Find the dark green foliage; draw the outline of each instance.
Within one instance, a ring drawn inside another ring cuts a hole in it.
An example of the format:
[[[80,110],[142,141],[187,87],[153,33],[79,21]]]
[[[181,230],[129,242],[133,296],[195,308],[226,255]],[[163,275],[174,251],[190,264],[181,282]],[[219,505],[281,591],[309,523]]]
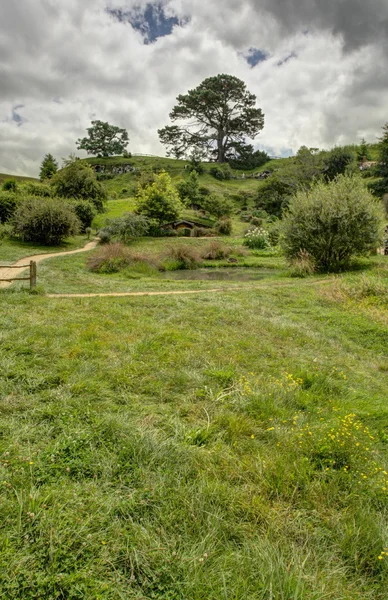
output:
[[[243,143],[236,142],[231,148],[226,158],[232,168],[242,170],[251,170],[260,167],[270,160],[269,156],[266,152],[258,150],[254,152],[254,148],[252,145]]]
[[[202,208],[210,214],[216,217],[229,216],[233,213],[233,205],[231,201],[226,197],[215,194],[211,194],[202,198],[201,203]]]
[[[79,233],[80,222],[71,206],[56,198],[51,199],[33,197],[22,201],[15,212],[13,220],[15,234],[24,241],[33,242],[37,242],[44,245],[58,245],[66,238]]]
[[[94,205],[98,212],[104,212],[104,203],[107,198],[107,193],[102,184],[97,181],[93,168],[87,163],[79,159],[71,157],[66,163],[64,168],[57,173],[52,179],[52,184],[55,195],[66,198],[90,200]]]
[[[87,129],[88,136],[77,140],[77,148],[80,149],[86,150],[88,154],[95,155],[99,157],[105,157],[123,154],[128,143],[129,139],[127,131],[116,126],[110,125],[109,123],[98,120],[91,121],[92,126]]]
[[[360,163],[361,162],[365,159],[370,161],[370,152],[368,146],[365,139],[364,138],[361,140],[361,144],[357,151],[357,159]]]
[[[360,177],[342,176],[327,184],[320,182],[309,192],[299,191],[291,200],[282,225],[282,244],[284,252],[289,259],[297,258],[301,251],[306,251],[314,261],[318,270],[327,271],[337,271],[347,267],[354,256],[365,255],[380,244],[382,235],[383,213],[381,203],[374,199]]]
[[[222,167],[212,167],[209,172],[212,176],[219,180],[230,180],[232,177],[232,172],[229,166],[230,165],[226,165]]]
[[[242,143],[245,137],[255,138],[264,125],[264,116],[260,108],[255,108],[256,96],[248,92],[244,82],[233,76],[223,74],[213,77],[207,78],[196,88],[183,95],[178,96],[176,105],[170,114],[171,121],[186,121],[184,126],[168,126],[158,131],[161,142],[168,147],[168,153],[173,155],[177,158],[182,158],[190,149],[203,156],[216,157],[217,162],[223,163],[230,148],[237,142]]]
[[[200,155],[199,155],[194,152],[193,152],[190,158],[190,161],[188,165],[188,170],[191,172],[195,171],[198,175],[202,175],[203,174],[205,169],[201,162],[201,158]]]
[[[52,189],[49,185],[41,183],[30,182],[26,182],[20,186],[20,190],[22,194],[25,194],[31,196],[46,197],[50,197],[52,193]]]
[[[174,221],[178,218],[182,205],[180,201],[178,193],[172,184],[170,176],[165,172],[161,172],[156,178],[155,182],[143,188],[139,189],[136,200],[137,204],[137,212],[155,221],[160,224],[167,223]]]
[[[215,230],[218,234],[223,235],[231,235],[232,231],[233,228],[231,219],[227,217],[221,217],[216,223],[214,227]]]
[[[16,180],[12,179],[7,179],[3,184],[3,191],[17,192],[18,186]]]
[[[0,191],[0,223],[5,223],[11,219],[16,209],[20,199],[15,193],[4,191]]]
[[[339,175],[345,174],[345,173],[355,159],[352,153],[345,149],[340,147],[336,147],[328,153],[324,160],[323,169],[324,174],[327,180],[331,181],[332,180]]]
[[[93,203],[88,200],[79,199],[71,203],[75,212],[80,221],[81,225],[80,229],[82,233],[86,232],[86,229],[90,227],[94,218],[97,213],[96,209]]]
[[[370,188],[373,194],[379,197],[383,197],[388,191],[388,121],[383,128],[383,134],[380,140],[378,148],[378,163],[375,169],[375,173],[379,180],[369,184],[369,188]]]
[[[184,204],[189,205],[200,203],[201,197],[200,193],[199,184],[198,174],[196,171],[192,171],[187,179],[180,182],[176,185],[180,198]]]
[[[127,213],[120,217],[113,219],[107,220],[106,226],[101,230],[104,232],[108,232],[111,238],[116,238],[122,242],[128,243],[132,240],[145,235],[149,232],[150,224],[149,219],[142,215],[137,215],[133,213]],[[101,236],[101,231],[99,235]]]
[[[40,180],[42,181],[50,179],[54,176],[58,169],[58,163],[50,153],[45,155],[45,156],[41,164],[40,175]]]

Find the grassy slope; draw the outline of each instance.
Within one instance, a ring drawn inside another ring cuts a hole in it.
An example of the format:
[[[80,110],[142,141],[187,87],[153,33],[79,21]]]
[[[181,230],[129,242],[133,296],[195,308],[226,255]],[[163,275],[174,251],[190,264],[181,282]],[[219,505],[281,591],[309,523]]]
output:
[[[85,235],[79,235],[68,240],[59,246],[43,246],[30,242],[24,242],[14,239],[6,239],[1,241],[0,246],[0,264],[3,265],[14,262],[21,258],[31,256],[37,254],[68,251],[83,247],[87,243],[87,239]]]
[[[188,599],[385,600],[388,581],[388,558],[380,552],[388,546],[387,515],[388,481],[381,469],[388,470],[386,391],[388,387],[386,317],[387,268],[383,258],[375,258],[376,268],[321,284],[292,280],[287,287],[264,283],[239,291],[211,296],[57,300],[11,292],[1,293],[0,381],[1,415],[1,541],[0,586],[4,598]]]
[[[20,176],[0,173],[0,184],[9,179],[13,179],[22,183],[22,182],[29,181],[34,181],[38,183],[39,179],[31,177]]]

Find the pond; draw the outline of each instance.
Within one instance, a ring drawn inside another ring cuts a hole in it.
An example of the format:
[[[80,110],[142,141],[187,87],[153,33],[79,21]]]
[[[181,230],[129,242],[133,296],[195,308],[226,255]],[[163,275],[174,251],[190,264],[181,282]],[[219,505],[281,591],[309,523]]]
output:
[[[274,269],[235,268],[209,268],[205,269],[201,269],[169,271],[160,274],[164,279],[177,280],[191,280],[214,281],[254,281],[263,279],[274,275]]]

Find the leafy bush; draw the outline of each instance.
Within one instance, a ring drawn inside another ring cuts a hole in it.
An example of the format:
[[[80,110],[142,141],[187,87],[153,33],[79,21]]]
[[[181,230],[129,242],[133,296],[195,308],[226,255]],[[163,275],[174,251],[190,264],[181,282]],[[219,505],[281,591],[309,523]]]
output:
[[[17,195],[11,192],[0,192],[0,223],[4,223],[10,220],[13,216],[19,203],[20,199]]]
[[[226,165],[222,167],[216,166],[212,167],[209,172],[213,177],[219,180],[230,180],[232,177],[232,171],[229,165]]]
[[[250,220],[250,223],[255,226],[257,227],[261,227],[263,225],[263,221],[264,221],[262,218],[254,216],[252,216]]]
[[[323,170],[325,175],[328,180],[332,180],[339,175],[344,174],[348,168],[354,160],[354,156],[351,152],[344,148],[336,147],[328,153],[327,157],[324,160]]]
[[[107,193],[104,187],[97,180],[96,175],[92,167],[87,163],[79,159],[71,157],[66,163],[64,168],[54,175],[51,181],[55,195],[66,198],[89,200],[94,204],[98,212],[104,212],[104,204],[107,198]]]
[[[91,202],[87,200],[78,200],[74,202],[73,201],[72,205],[76,214],[80,221],[81,225],[81,229],[80,229],[82,233],[86,232],[86,229],[90,227],[95,216],[96,216],[97,212],[95,205]]]
[[[204,248],[202,252],[202,258],[208,260],[218,260],[226,258],[231,254],[232,250],[231,248],[219,242],[214,240],[214,241],[210,242],[209,246]]]
[[[4,191],[16,192],[18,188],[18,186],[16,180],[12,179],[7,179],[9,180],[4,181],[3,186],[2,185]]]
[[[101,244],[106,245],[104,244],[109,244],[111,241],[112,237],[109,231],[107,230],[103,229],[99,231],[98,231],[97,235],[99,239]]]
[[[270,247],[270,240],[268,231],[264,229],[259,227],[255,227],[254,229],[251,229],[245,234],[243,244],[252,249],[265,249]]]
[[[111,237],[117,237],[122,242],[127,243],[134,239],[145,235],[148,233],[150,226],[150,221],[145,216],[132,213],[127,213],[120,217],[113,219],[107,220],[106,225],[103,229],[103,231],[108,232]]]
[[[66,238],[78,233],[80,226],[80,222],[71,206],[62,202],[58,199],[35,198],[35,197],[21,202],[16,211],[13,218],[15,234],[25,241],[37,242],[46,245],[58,245]]]
[[[226,217],[224,217],[220,219],[215,223],[214,228],[217,233],[221,235],[231,235],[232,231],[232,220]]]
[[[203,227],[195,227],[192,231],[192,237],[211,237],[215,235],[215,232],[211,229]]]
[[[280,232],[281,234],[280,228],[280,224],[278,223],[274,223],[269,229],[268,231],[270,244],[272,246],[277,246],[280,240]]]
[[[312,275],[315,271],[315,262],[308,252],[302,249],[290,262],[291,269],[291,273],[290,273],[292,277],[299,277],[301,278]]]
[[[176,185],[180,198],[184,203],[188,205],[200,202],[201,196],[199,190],[199,182],[198,175],[196,171],[192,171],[187,179],[180,182]]]
[[[229,163],[232,168],[243,170],[251,170],[261,166],[270,160],[270,156],[266,152],[258,150],[255,152],[253,146],[249,144],[235,143],[231,152],[227,158]]]
[[[52,189],[49,185],[41,183],[30,182],[26,182],[19,188],[21,192],[25,194],[30,196],[45,197],[50,197],[52,193]]]
[[[167,172],[163,171],[157,177],[154,183],[139,189],[136,199],[136,212],[156,221],[160,224],[167,223],[177,219],[182,208],[178,193],[173,185],[170,177]]]
[[[282,225],[282,245],[286,256],[290,259],[297,257],[301,250],[306,250],[315,261],[317,270],[334,271],[346,268],[354,256],[366,255],[381,243],[384,215],[380,200],[375,199],[367,189],[362,179],[357,176],[341,176],[327,185],[320,181],[310,192],[300,191],[292,199]]]
[[[197,249],[184,244],[177,244],[169,248],[165,254],[165,257],[172,260],[176,269],[193,269],[198,268],[201,264],[200,255]]]
[[[232,202],[226,197],[215,194],[211,194],[206,196],[201,199],[201,205],[203,209],[211,215],[213,215],[219,218],[223,216],[230,216],[234,208]]]
[[[5,224],[0,223],[0,242],[6,238],[11,237],[13,233],[13,229],[12,225],[8,223],[3,223]]]

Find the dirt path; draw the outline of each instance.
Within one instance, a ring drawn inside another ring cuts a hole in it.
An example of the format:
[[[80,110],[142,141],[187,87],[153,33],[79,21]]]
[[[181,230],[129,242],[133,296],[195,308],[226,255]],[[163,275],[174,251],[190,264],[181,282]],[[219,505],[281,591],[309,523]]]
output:
[[[71,255],[77,253],[90,251],[96,247],[99,241],[100,240],[96,239],[90,242],[89,242],[82,248],[70,251],[51,253],[33,255],[20,259],[12,265],[13,267],[26,265],[26,268],[29,268],[29,263],[31,260],[37,263],[49,258]],[[14,277],[22,277],[24,272],[27,269],[18,269],[6,267],[0,267],[0,279],[8,279]],[[13,282],[0,282],[0,288],[8,288]]]

